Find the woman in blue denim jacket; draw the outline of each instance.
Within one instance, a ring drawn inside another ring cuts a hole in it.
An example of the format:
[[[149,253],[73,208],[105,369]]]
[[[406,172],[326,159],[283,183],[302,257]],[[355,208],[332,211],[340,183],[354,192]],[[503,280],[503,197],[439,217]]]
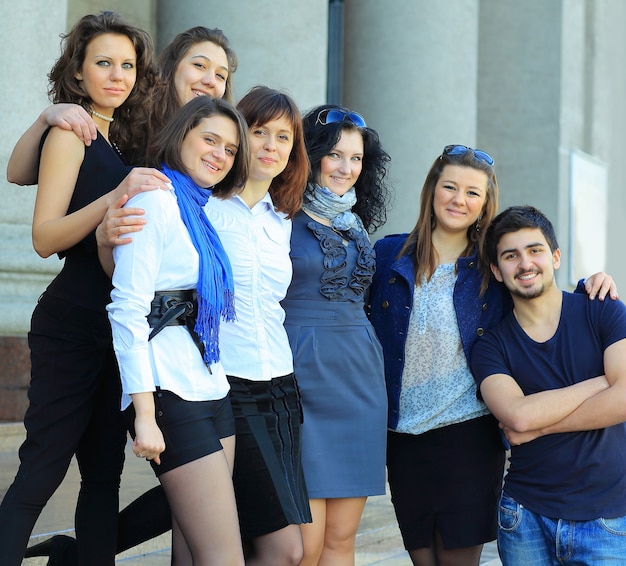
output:
[[[498,188],[491,155],[462,145],[447,146],[431,167],[422,188],[419,219],[411,234],[390,235],[375,244],[377,268],[370,290],[370,317],[383,348],[389,407],[387,463],[392,500],[406,549],[414,565],[427,566],[441,564],[465,566],[478,565],[483,544],[495,539],[497,506],[501,487],[505,453],[497,422],[480,399],[468,364],[472,347],[484,331],[497,323],[513,304],[508,293],[491,275],[484,249],[485,229],[497,212]],[[591,297],[617,296],[611,278],[600,274],[589,279],[585,286]]]
[[[446,564],[463,566],[478,565],[483,544],[496,536],[496,509],[504,464],[504,450],[497,423],[477,394],[468,361],[472,347],[485,328],[500,320],[504,306],[503,293],[498,283],[490,281],[490,270],[481,255],[485,229],[497,211],[498,188],[492,159],[487,153],[462,146],[447,146],[431,167],[422,188],[419,220],[410,234],[388,236],[376,243],[377,270],[371,287],[371,320],[383,347],[389,405],[387,463],[392,500],[406,549],[415,565]]]
[[[415,286],[415,274],[414,263],[415,245],[408,249],[405,255],[398,257],[400,251],[407,240],[408,234],[392,234],[376,243],[377,267],[371,294],[371,317],[385,352],[385,372],[389,405],[388,412],[388,427],[393,430],[398,425],[401,381],[405,358],[405,345],[413,301],[413,290]],[[502,318],[503,302],[510,303],[509,294],[502,291],[503,287],[493,279],[484,295],[480,295],[482,275],[476,252],[467,257],[460,257],[457,261],[457,278],[453,292],[453,301],[463,352],[469,362],[472,347],[479,336]]]

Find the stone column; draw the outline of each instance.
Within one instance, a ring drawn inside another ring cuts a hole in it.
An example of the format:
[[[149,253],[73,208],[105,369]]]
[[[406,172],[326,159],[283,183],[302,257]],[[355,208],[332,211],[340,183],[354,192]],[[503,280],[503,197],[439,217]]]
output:
[[[481,10],[480,29],[478,119],[478,142],[487,149],[494,148],[501,191],[501,208],[514,204],[531,204],[541,209],[554,223],[562,253],[562,263],[557,276],[561,288],[567,288],[571,244],[581,237],[579,233],[583,227],[571,222],[571,168],[572,150],[582,151],[602,163],[615,165],[608,168],[608,213],[607,264],[595,267],[593,271],[604,269],[623,282],[626,277],[626,268],[622,259],[623,228],[626,210],[620,170],[621,149],[615,150],[615,133],[623,131],[626,119],[623,102],[624,74],[616,72],[615,62],[623,60],[626,49],[621,32],[626,16],[624,4],[618,0],[604,2],[534,1],[521,3],[511,0],[493,2],[484,0],[480,3],[489,9]],[[591,273],[572,274],[574,280]],[[589,218],[583,223],[593,225],[595,218]]]
[[[626,38],[623,32],[626,21],[626,3],[620,0],[610,0],[605,2],[594,2],[591,7],[594,11],[594,67],[600,71],[594,77],[596,114],[591,124],[591,138],[595,152],[608,164],[609,207],[608,214],[607,271],[613,275],[621,289],[622,299],[626,294],[626,263],[624,259],[624,242],[626,238],[626,190],[624,190],[624,171],[621,166],[624,162],[624,146],[622,142],[626,128],[626,74],[620,70],[624,68],[619,62],[626,60]]]
[[[455,143],[474,146],[476,141],[476,116],[479,2],[456,0],[449,2],[434,2],[430,0],[394,0],[390,2],[375,0],[345,0],[345,26],[344,105],[364,114],[368,124],[378,131],[384,146],[392,158],[391,172],[395,190],[395,202],[386,224],[376,236],[392,232],[410,231],[416,223],[421,189],[427,170],[446,144]]]
[[[569,62],[572,67],[567,77],[563,76],[562,29],[562,2],[529,2],[522,5],[506,0],[489,4],[490,9],[481,13],[478,114],[479,118],[480,141],[487,149],[494,148],[497,169],[500,176],[501,208],[514,204],[534,204],[556,222],[559,211],[560,144],[562,129],[561,119],[563,109],[570,112],[580,108],[582,91],[572,83],[579,75],[577,60],[581,61],[584,51],[584,38],[580,37],[580,20],[576,25],[576,35],[581,42],[570,44]],[[568,93],[561,98],[562,80],[569,82]],[[531,25],[533,31],[531,38],[528,34]]]
[[[188,0],[183,3],[176,0],[158,0],[158,49],[164,47],[178,33],[196,25],[223,29],[239,59],[239,68],[234,76],[235,98],[240,98],[252,86],[260,84],[285,90],[292,94],[302,111],[325,101],[326,93],[326,59],[328,2],[319,0],[240,0],[231,3],[214,0]]]
[[[65,31],[67,7],[66,1],[25,0],[21,2],[0,2],[0,49],[5,55],[0,79],[3,95],[0,120],[4,133],[0,140],[0,198],[3,204],[0,210],[0,315],[0,420],[21,420],[27,403],[25,393],[29,380],[29,363],[26,339],[30,316],[38,296],[60,267],[60,261],[55,258],[44,260],[37,256],[31,245],[31,221],[36,187],[18,187],[7,182],[5,172],[10,154],[16,141],[47,104],[47,75],[59,52],[59,34]]]

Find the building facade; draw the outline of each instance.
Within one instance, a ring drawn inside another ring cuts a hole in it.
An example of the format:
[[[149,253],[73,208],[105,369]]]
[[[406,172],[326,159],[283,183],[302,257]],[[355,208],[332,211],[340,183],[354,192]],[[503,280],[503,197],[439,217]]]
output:
[[[5,95],[0,110],[4,134],[0,142],[0,164],[4,170],[16,140],[48,103],[46,76],[59,52],[59,36],[83,14],[111,8],[151,32],[159,51],[175,34],[196,24],[223,29],[239,57],[239,67],[233,78],[237,99],[256,83],[289,90],[303,111],[332,97],[364,115],[392,157],[391,173],[396,194],[388,222],[374,238],[393,232],[409,231],[416,222],[420,190],[426,172],[445,144],[458,143],[481,148],[494,155],[500,188],[500,208],[514,204],[532,204],[542,209],[555,223],[564,258],[559,285],[600,270],[611,273],[626,294],[626,268],[620,251],[626,224],[626,194],[619,180],[622,147],[617,134],[626,130],[626,69],[620,63],[626,59],[626,4],[621,0],[398,0],[238,0],[228,3],[206,0],[111,0],[104,6],[100,0],[24,0],[18,3],[0,0],[0,40],[5,57],[0,81]],[[30,224],[36,187],[11,186],[2,175],[0,189],[3,205],[0,209],[0,355],[0,420],[20,420],[26,406],[29,369],[26,335],[35,301],[61,265],[56,257],[43,260],[31,249]]]

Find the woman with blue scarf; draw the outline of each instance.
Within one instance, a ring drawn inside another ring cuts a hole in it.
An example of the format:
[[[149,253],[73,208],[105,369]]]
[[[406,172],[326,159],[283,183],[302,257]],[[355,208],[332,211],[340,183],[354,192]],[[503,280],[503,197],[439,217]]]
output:
[[[195,564],[244,564],[231,474],[234,456],[234,420],[228,396],[229,385],[221,365],[218,339],[220,322],[234,319],[233,279],[230,264],[218,237],[202,209],[211,195],[226,199],[244,185],[248,170],[249,156],[246,125],[239,113],[227,102],[203,97],[191,101],[180,110],[148,146],[149,162],[158,165],[172,182],[172,191],[152,191],[150,196],[130,199],[130,206],[143,208],[151,220],[128,245],[115,247],[112,302],[107,308],[113,332],[113,341],[122,380],[122,409],[126,409],[134,438],[133,450],[137,457],[148,459],[165,491],[171,508],[173,527],[173,555],[191,560]]]
[[[389,156],[381,147],[377,133],[368,127],[359,114],[337,106],[319,106],[304,116],[305,139],[311,170],[302,209],[294,218],[290,254],[293,266],[293,279],[282,305],[286,313],[285,325],[294,357],[294,370],[301,391],[304,421],[302,428],[302,456],[313,522],[302,526],[305,553],[302,565],[330,564],[337,566],[354,564],[355,537],[367,496],[385,494],[386,401],[382,349],[364,311],[364,299],[375,269],[375,258],[367,233],[384,224],[389,194],[386,178]]]

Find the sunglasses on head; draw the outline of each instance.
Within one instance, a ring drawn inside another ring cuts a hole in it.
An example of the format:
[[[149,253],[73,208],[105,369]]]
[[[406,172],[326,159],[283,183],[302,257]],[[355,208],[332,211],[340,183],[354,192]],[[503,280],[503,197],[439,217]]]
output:
[[[342,122],[347,119],[354,125],[359,128],[366,128],[366,123],[364,119],[360,114],[351,111],[347,112],[339,109],[323,109],[318,115],[315,124],[328,125],[328,124]]]
[[[442,155],[465,155],[468,151],[472,151],[476,159],[485,163],[491,167],[494,163],[494,159],[487,153],[481,150],[472,148],[462,145],[447,145],[443,150]]]

